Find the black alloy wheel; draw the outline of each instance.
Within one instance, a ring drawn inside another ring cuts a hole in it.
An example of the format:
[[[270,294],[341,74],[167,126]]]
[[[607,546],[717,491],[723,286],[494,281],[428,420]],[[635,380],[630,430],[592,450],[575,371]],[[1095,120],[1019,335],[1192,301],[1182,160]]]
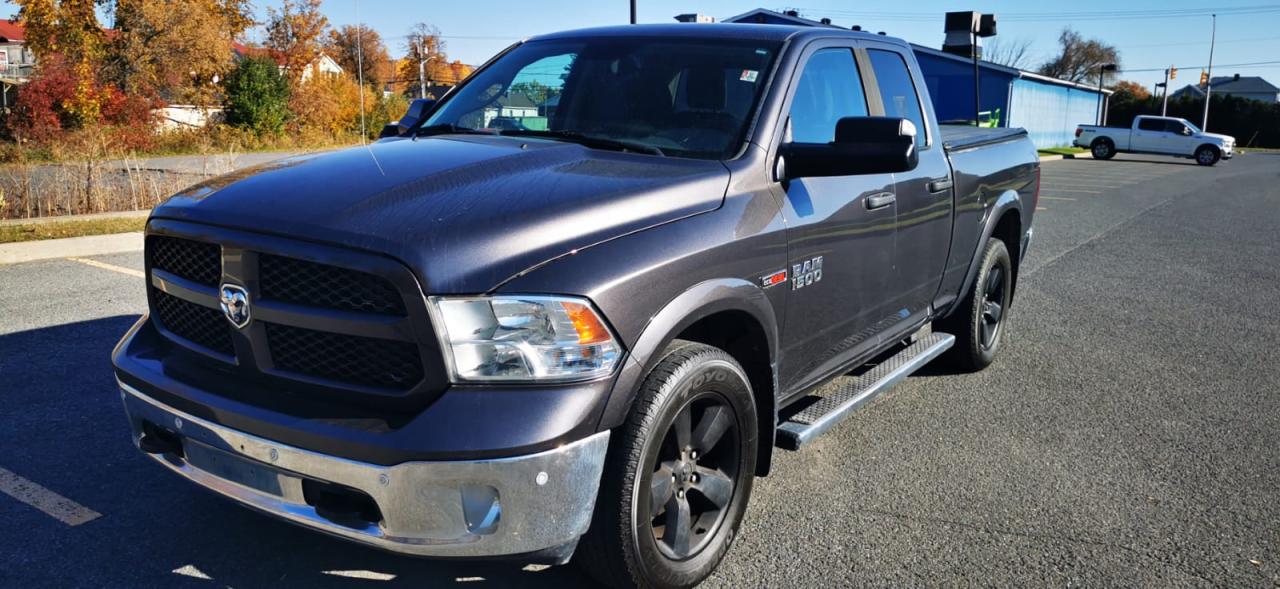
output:
[[[961,304],[947,317],[934,323],[934,329],[955,335],[956,341],[946,354],[947,361],[955,368],[967,372],[981,370],[992,363],[999,348],[1011,304],[1014,284],[1014,267],[1006,244],[998,238],[990,238],[981,253],[979,271]]]
[[[701,553],[722,523],[739,478],[739,437],[734,410],[723,397],[713,392],[706,392],[686,402],[667,429],[648,482],[647,520],[659,550],[667,557],[676,560],[684,560]]]
[[[678,339],[667,347],[636,393],[625,422],[613,429],[591,527],[579,543],[573,560],[597,580],[611,587],[670,589],[693,587],[707,578],[729,551],[745,513],[755,476],[759,439],[755,399],[747,374],[735,358],[719,348]]]
[[[1003,266],[995,265],[989,271],[983,290],[980,306],[981,314],[980,341],[983,349],[990,349],[996,342],[998,338],[1006,300],[1005,291],[1007,284]]]

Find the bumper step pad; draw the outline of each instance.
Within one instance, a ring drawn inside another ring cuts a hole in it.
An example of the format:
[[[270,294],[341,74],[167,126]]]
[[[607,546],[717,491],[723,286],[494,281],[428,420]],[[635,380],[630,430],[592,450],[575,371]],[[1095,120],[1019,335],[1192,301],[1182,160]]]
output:
[[[920,369],[953,345],[955,341],[954,335],[943,333],[932,333],[917,340],[899,352],[859,375],[840,377],[816,391],[817,399],[790,417],[778,427],[777,446],[787,449],[797,450],[852,414],[855,410],[891,388],[904,378]]]

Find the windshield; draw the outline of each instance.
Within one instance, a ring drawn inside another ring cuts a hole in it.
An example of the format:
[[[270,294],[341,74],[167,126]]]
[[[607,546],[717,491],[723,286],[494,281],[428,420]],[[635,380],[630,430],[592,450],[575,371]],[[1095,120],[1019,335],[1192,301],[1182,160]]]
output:
[[[761,95],[767,73],[778,50],[778,43],[724,39],[712,41],[693,39],[615,37],[535,41],[518,46],[479,72],[435,111],[423,128],[486,129],[494,132],[546,137],[559,140],[594,139],[648,148],[649,152],[689,158],[726,159],[738,153]]]

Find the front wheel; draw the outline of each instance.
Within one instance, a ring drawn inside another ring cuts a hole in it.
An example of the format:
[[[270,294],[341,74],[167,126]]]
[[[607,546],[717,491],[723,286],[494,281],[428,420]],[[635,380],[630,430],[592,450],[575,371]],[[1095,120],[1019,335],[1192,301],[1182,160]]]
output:
[[[732,357],[717,348],[690,342],[676,342],[650,374],[638,394],[628,421],[613,434],[592,526],[580,544],[577,561],[597,580],[614,587],[678,588],[694,586],[712,573],[729,549],[746,508],[753,481],[758,439],[754,401],[746,374]]]
[[[1220,158],[1220,151],[1214,147],[1206,145],[1207,146],[1201,146],[1195,153],[1196,162],[1200,165],[1205,166],[1211,166],[1217,163]]]

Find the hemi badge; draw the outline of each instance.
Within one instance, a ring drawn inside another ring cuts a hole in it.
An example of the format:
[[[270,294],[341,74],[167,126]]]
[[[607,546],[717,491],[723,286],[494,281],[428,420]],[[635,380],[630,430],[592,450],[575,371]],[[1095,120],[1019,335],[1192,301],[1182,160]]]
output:
[[[782,270],[761,278],[761,285],[766,288],[786,282],[788,275],[786,270]]]

